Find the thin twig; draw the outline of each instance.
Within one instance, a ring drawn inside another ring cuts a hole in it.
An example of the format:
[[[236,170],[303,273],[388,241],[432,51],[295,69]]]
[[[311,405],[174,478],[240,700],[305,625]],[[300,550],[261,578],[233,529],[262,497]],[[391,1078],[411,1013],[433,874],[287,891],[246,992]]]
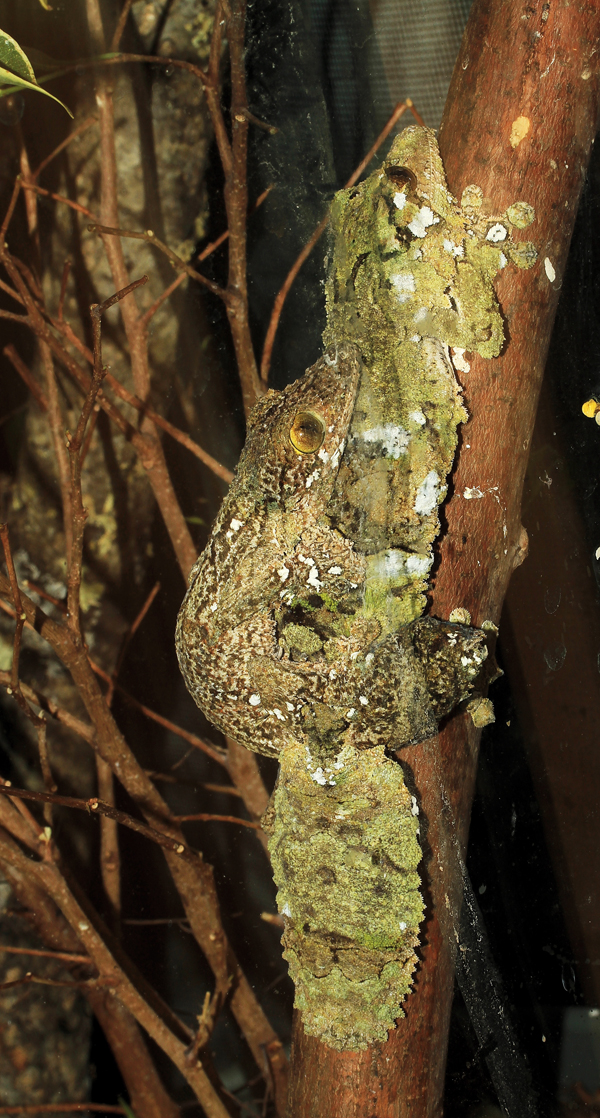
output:
[[[3,354],[7,357],[21,377],[42,411],[46,412],[48,409],[48,401],[41,388],[33,375],[24,363],[13,345],[9,344],[3,348]]]
[[[80,963],[89,965],[91,961],[87,955],[56,951],[47,949],[31,948],[4,944],[0,943],[0,953],[19,954],[30,956],[47,958],[72,963]]]
[[[197,550],[181,508],[167,465],[163,448],[155,425],[146,416],[140,426],[147,453],[142,461],[185,581],[196,558]],[[118,183],[113,95],[106,74],[97,73],[96,101],[100,117],[101,190],[100,219],[102,225],[113,228],[119,226],[118,199]],[[151,387],[147,329],[140,316],[135,297],[133,292],[119,304],[129,351],[134,389],[140,399],[147,400]],[[116,289],[124,288],[129,278],[120,238],[101,233],[108,262]],[[88,0],[88,7],[98,8],[97,0]]]
[[[106,373],[105,382],[124,402],[129,404],[186,448],[215,474],[229,484],[233,478],[233,473],[211,456],[188,435],[165,419],[151,407],[125,388],[112,374]],[[139,443],[144,437],[134,429],[101,391],[98,400],[99,405],[120,428],[133,444],[144,464],[148,454],[148,447]],[[74,344],[91,365],[93,359],[92,354],[74,333],[66,322],[53,321],[53,326]],[[79,366],[70,361],[64,350],[58,350],[58,344],[54,338],[51,343],[68,371],[82,387],[88,388],[88,382]]]
[[[117,51],[124,31],[128,15],[134,0],[125,0],[111,41],[110,48],[111,51]]]
[[[183,282],[187,277],[187,273],[182,272],[157,298],[143,314],[141,318],[142,323],[147,326],[151,319],[160,307]]]
[[[231,132],[231,167],[224,166],[225,177],[224,196],[229,234],[229,261],[226,308],[235,351],[246,416],[264,390],[258,373],[250,328],[247,280],[247,249],[246,236],[248,199],[247,174],[248,112],[245,69],[245,0],[231,0],[231,6],[222,2],[227,16],[227,34],[229,46],[231,86],[230,124]],[[207,104],[212,105],[207,93]]]
[[[41,770],[45,789],[47,793],[52,794],[56,791],[56,785],[54,781],[50,764],[47,745],[47,725],[45,719],[42,719],[37,729],[38,749]],[[47,803],[44,807],[44,819],[47,826],[52,827],[52,807],[51,803]]]
[[[96,216],[93,212],[80,204],[71,200],[65,196],[41,187],[33,182],[22,182],[22,188],[27,191],[43,196],[48,197],[67,206],[91,220],[95,220]]]
[[[85,1102],[78,1103],[54,1103],[8,1106],[0,1106],[0,1114],[15,1115],[49,1113],[67,1113],[92,1111],[96,1112],[126,1115],[130,1112],[123,1107],[116,1105]]]
[[[94,728],[90,723],[86,723],[58,705],[56,702],[24,683],[20,682],[22,692],[27,700],[48,713],[56,720],[92,745],[96,734]],[[11,683],[11,676],[8,671],[0,670],[0,684],[12,692]],[[10,615],[14,617],[14,611],[2,602],[1,606],[10,611]]]
[[[10,545],[8,524],[0,524],[0,537],[3,548],[15,610],[15,629],[9,693],[13,695],[20,708],[38,729],[44,722],[43,717],[36,715],[26,700],[21,690],[19,679],[19,664],[22,633],[26,618],[23,608]]]
[[[84,527],[87,513],[83,505],[81,486],[82,457],[81,452],[88,423],[106,372],[102,366],[101,347],[101,317],[103,313],[148,280],[147,275],[128,284],[101,303],[89,307],[92,327],[94,360],[92,380],[79,419],[75,433],[68,441],[70,473],[70,486],[71,548],[68,554],[67,601],[67,620],[74,633],[80,638],[80,588],[82,573]]]
[[[5,991],[12,988],[33,984],[45,985],[55,987],[86,988],[89,984],[89,980],[57,980],[33,974],[32,972],[28,972],[20,978],[0,984],[0,991]]]
[[[142,321],[147,324],[163,303],[181,284],[186,277],[187,273],[181,273],[161,294],[142,316]],[[230,231],[226,230],[214,241],[209,243],[203,250],[196,255],[195,260],[199,263],[206,259],[228,240]],[[259,196],[253,206],[250,212],[252,214],[260,207],[273,188],[274,184],[270,184]]]
[[[245,820],[239,817],[228,815],[201,813],[193,813],[195,814],[179,815],[172,816],[179,822],[187,822],[196,821],[211,822],[215,821],[220,822],[227,822],[236,824],[257,830],[261,829],[260,824]]]
[[[74,71],[78,72],[84,69],[97,68],[134,62],[176,68],[186,70],[198,78],[207,89],[208,87],[208,77],[201,68],[185,60],[162,56],[150,55],[144,55],[126,52],[111,55],[97,56],[91,59],[88,57],[79,59],[60,69],[44,75],[40,82],[44,84]]]
[[[329,223],[329,210],[325,215],[296,259],[275,299],[264,343],[261,364],[261,378],[265,386],[268,381],[274,341],[283,307],[290,290],[302,266],[311,253]],[[411,100],[407,98],[404,102],[397,104],[386,124],[371,148],[345,184],[345,189],[351,188],[360,177],[397,122],[407,109],[411,109],[416,119],[422,124],[420,116],[416,111]]]
[[[214,294],[226,302],[228,298],[227,291],[197,271],[180,257],[155,235],[151,229],[142,232],[107,226],[95,222],[88,226],[88,231],[133,239],[141,240],[155,247],[165,255],[171,262],[173,266],[204,286]]]
[[[38,341],[44,374],[48,406],[48,417],[57,466],[61,494],[66,554],[70,556],[73,542],[72,534],[73,518],[69,458],[65,441],[65,429],[59,399],[52,354],[49,346],[45,340],[40,338]]]
[[[100,864],[103,887],[111,909],[113,931],[117,932],[121,909],[121,863],[117,820],[102,811],[100,822]],[[102,801],[114,810],[115,807],[114,777],[109,765],[96,753],[96,767],[99,802]]]
[[[226,754],[216,746],[210,745],[194,734],[185,730],[158,713],[152,710],[137,700],[120,685],[115,682],[114,687],[128,704],[133,706],[150,719],[156,722],[175,734],[219,763],[226,766]],[[112,681],[111,676],[90,659],[92,670],[110,685]]]
[[[117,683],[115,687],[126,703],[136,708],[147,717],[189,743],[194,749],[198,749],[227,768],[227,757],[225,751],[214,745],[210,745],[202,739],[144,705]],[[23,692],[29,700],[39,706],[76,733],[93,745],[95,738],[94,728],[78,719],[69,712],[44,695],[25,684],[20,684]],[[110,684],[112,678],[91,660],[92,670],[101,678]],[[12,694],[10,683],[10,673],[0,670],[0,683]],[[10,616],[15,618],[15,610],[0,599],[0,608]],[[35,587],[34,592],[39,593],[39,588]],[[235,794],[235,790],[231,789],[231,794]]]
[[[88,117],[79,125],[72,129],[68,136],[53,149],[48,156],[44,158],[35,171],[33,171],[31,176],[33,180],[37,179],[41,173],[56,156],[76,138],[89,128],[93,124],[98,122],[98,117],[95,113]]]
[[[7,284],[4,281],[0,280],[0,290],[4,291],[7,294],[16,301],[23,304],[23,300],[19,294]]]
[[[57,312],[57,316],[60,322],[63,318],[64,306],[67,285],[72,265],[70,260],[66,259],[63,266],[63,271],[61,279],[61,284]]]
[[[17,200],[22,184],[20,176],[17,176],[13,189],[10,202],[0,229],[0,246],[3,245],[6,237],[6,233],[16,205]]]
[[[197,853],[183,843],[169,837],[129,815],[94,797],[87,799],[64,796],[54,793],[37,792],[23,789],[17,789],[5,783],[0,783],[0,793],[11,798],[28,800],[41,803],[49,803],[85,811],[89,814],[104,815],[166,849],[172,851],[186,860],[194,862],[198,859]]]
[[[220,87],[220,67],[223,36],[224,18],[224,6],[222,0],[217,0],[215,11],[206,84],[205,89],[206,99],[219,151],[219,155],[225,176],[230,175],[232,170],[232,155],[231,146],[221,106]]]
[[[113,704],[114,686],[117,681],[129,643],[144,619],[156,596],[160,589],[160,582],[157,582],[148,595],[141,609],[125,634],[120,647],[116,665],[111,677],[111,683],[106,694],[106,701],[109,706]]]

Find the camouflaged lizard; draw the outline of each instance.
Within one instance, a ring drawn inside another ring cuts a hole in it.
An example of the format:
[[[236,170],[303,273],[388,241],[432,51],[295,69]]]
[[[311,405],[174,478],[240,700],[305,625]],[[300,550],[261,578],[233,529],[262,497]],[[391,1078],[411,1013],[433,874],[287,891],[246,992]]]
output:
[[[453,365],[465,368],[465,350],[495,356],[503,343],[502,319],[492,287],[493,275],[510,261],[529,267],[536,251],[508,235],[532,221],[531,207],[519,202],[500,217],[486,214],[478,187],[467,188],[461,208],[448,192],[433,132],[411,127],[395,140],[386,163],[359,187],[337,194],[332,211],[333,259],[327,289],[326,353],[301,379],[280,393],[270,392],[255,406],[238,469],[206,548],[194,566],[177,626],[177,649],[186,684],[203,712],[222,730],[256,752],[279,757],[280,775],[266,818],[280,911],[285,917],[284,947],[305,1029],[335,1048],[361,1049],[386,1038],[410,989],[423,907],[419,877],[418,804],[406,787],[402,767],[389,753],[435,734],[440,719],[471,694],[487,654],[486,633],[470,627],[468,614],[458,609],[447,622],[423,616],[433,546],[457,443],[457,427],[466,417]]]

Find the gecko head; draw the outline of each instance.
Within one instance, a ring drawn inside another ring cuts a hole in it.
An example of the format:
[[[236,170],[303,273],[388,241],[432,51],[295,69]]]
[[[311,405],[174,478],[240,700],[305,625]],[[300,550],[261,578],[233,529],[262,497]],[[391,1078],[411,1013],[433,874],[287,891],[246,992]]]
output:
[[[278,393],[270,392],[257,403],[249,418],[249,431],[243,457],[238,472],[243,471],[256,496],[263,500],[276,501],[286,509],[310,507],[328,500],[338,469],[354,408],[360,373],[360,361],[357,349],[349,344],[330,349],[301,378]]]

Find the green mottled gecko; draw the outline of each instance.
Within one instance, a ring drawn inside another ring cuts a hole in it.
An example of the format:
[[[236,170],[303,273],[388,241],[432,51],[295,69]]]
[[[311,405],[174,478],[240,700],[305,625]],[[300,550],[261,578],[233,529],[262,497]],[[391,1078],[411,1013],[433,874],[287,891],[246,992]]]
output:
[[[303,377],[280,393],[270,391],[255,407],[238,469],[206,548],[194,566],[177,626],[177,649],[186,684],[200,707],[216,726],[252,750],[280,758],[280,775],[265,819],[280,909],[285,919],[284,946],[305,1030],[337,1049],[360,1049],[385,1039],[411,986],[423,909],[418,866],[421,857],[417,800],[406,788],[402,766],[389,754],[435,734],[439,720],[471,695],[487,653],[485,632],[471,628],[467,612],[458,608],[447,622],[423,616],[439,516],[457,445],[457,425],[467,419],[454,369],[464,370],[469,350],[491,358],[499,353],[505,335],[491,280],[510,261],[527,268],[536,260],[534,247],[513,241],[510,231],[530,224],[534,211],[519,202],[501,216],[486,216],[479,188],[467,188],[460,207],[448,191],[434,134],[425,128],[408,128],[394,142],[385,164],[361,185],[337,195],[332,208],[333,256],[327,288],[326,353]],[[479,722],[485,721],[487,700],[479,700]]]

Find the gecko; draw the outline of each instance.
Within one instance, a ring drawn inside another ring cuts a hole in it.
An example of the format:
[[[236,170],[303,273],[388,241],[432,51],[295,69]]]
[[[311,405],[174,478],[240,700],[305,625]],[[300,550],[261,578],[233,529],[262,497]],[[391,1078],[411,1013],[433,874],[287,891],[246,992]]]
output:
[[[448,191],[434,133],[411,127],[397,137],[384,164],[358,187],[337,194],[332,209],[332,257],[326,290],[327,320],[324,355],[294,384],[261,397],[250,415],[245,448],[207,545],[192,570],[177,624],[176,646],[185,683],[199,706],[216,727],[252,750],[280,760],[279,778],[264,819],[284,926],[283,944],[305,1030],[334,1048],[356,1050],[386,1039],[411,988],[424,909],[420,879],[419,804],[394,753],[435,735],[439,722],[476,690],[488,653],[488,632],[471,627],[468,613],[458,606],[447,621],[426,615],[428,578],[460,425],[467,417],[457,376],[472,351],[493,358],[504,343],[503,323],[491,280],[509,261],[526,268],[535,261],[535,248],[511,236],[533,220],[531,207],[518,202],[503,215],[489,214],[478,187],[467,188],[460,206]],[[490,719],[489,700],[481,698],[473,706],[481,724]]]

